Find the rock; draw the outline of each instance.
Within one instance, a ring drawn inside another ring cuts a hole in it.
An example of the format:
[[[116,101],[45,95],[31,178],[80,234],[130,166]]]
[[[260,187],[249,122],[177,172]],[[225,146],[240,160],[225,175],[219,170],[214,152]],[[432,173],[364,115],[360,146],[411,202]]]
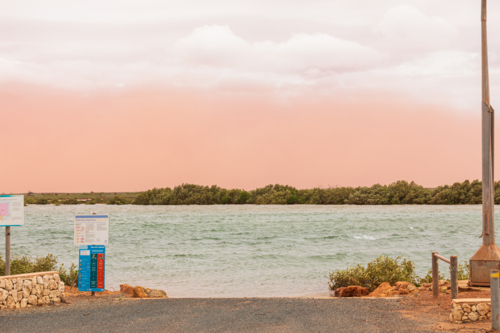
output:
[[[36,277],[32,277],[31,279],[32,289],[37,283],[37,277],[35,276]]]
[[[467,315],[463,315],[462,317],[462,321],[468,320],[468,316]]]
[[[440,280],[438,285],[439,287],[446,286],[450,285],[450,282],[445,280]]]
[[[487,318],[490,319],[491,319],[491,312],[488,312],[487,314]]]
[[[44,303],[46,304],[50,304],[50,298],[47,296],[43,296],[42,298]]]
[[[11,308],[15,308],[15,303],[13,297],[9,295],[7,298],[6,302],[5,303],[7,307],[13,309]]]
[[[417,288],[417,287],[411,283],[409,284],[408,284],[407,288],[409,292],[411,292],[418,289]]]
[[[133,295],[133,291],[134,287],[128,284],[121,284],[120,287],[120,291],[124,293],[126,293],[132,295]]]
[[[26,308],[28,299],[27,298],[23,298],[21,301],[21,305],[20,303],[21,308]]]
[[[55,303],[60,303],[61,301],[62,300],[58,297],[54,298],[52,301]]]
[[[145,290],[148,297],[153,298],[153,297],[160,298],[168,298],[168,297],[165,291],[157,289],[147,289],[149,290]]]
[[[10,293],[10,294],[13,298],[15,303],[16,301],[16,304],[19,300],[18,297],[18,293],[16,289],[13,289]]]
[[[58,291],[59,289],[60,293],[64,293],[65,291],[65,286],[64,282],[60,281],[62,282],[59,282],[59,286]]]
[[[58,282],[57,282],[53,279],[49,281],[49,289],[53,290],[57,290],[59,286]]]
[[[52,299],[57,297],[58,299],[60,296],[60,291],[58,290],[53,290],[55,291],[51,291],[49,297],[50,298]]]
[[[20,291],[22,290],[23,286],[23,280],[20,278],[18,278],[17,283],[17,290]]]
[[[476,306],[476,309],[480,316],[483,316],[487,314],[490,310],[490,306],[489,306],[485,303],[481,303]]]
[[[50,289],[50,284],[49,280],[45,280],[44,278],[43,289]]]
[[[479,316],[476,312],[471,311],[468,315],[468,318],[473,322],[478,320]]]
[[[0,288],[5,289],[5,280],[1,279],[0,282]]]
[[[463,309],[465,313],[469,313],[471,312],[471,308],[469,304],[464,304],[462,305],[462,309]]]
[[[462,310],[462,306],[460,304],[456,303],[453,302],[452,305],[452,309],[461,310]]]
[[[37,303],[37,305],[41,306],[45,304],[44,300],[42,299],[44,298],[38,298]]]
[[[61,293],[60,298],[61,302],[65,302],[66,301],[65,296],[65,294],[63,293]]]
[[[43,278],[42,276],[38,276],[36,279],[36,283],[42,285],[43,285]]]
[[[25,287],[23,286],[22,294],[22,298],[28,298],[31,293],[31,290],[29,290]]]
[[[485,320],[486,318],[486,316],[479,316],[479,318],[478,320],[482,321],[480,320]]]
[[[380,295],[384,293],[388,290],[391,289],[391,285],[387,282],[383,282],[385,283],[380,284],[373,292],[368,295],[370,297],[384,297]]]
[[[54,280],[58,283],[61,281],[60,278],[59,274],[54,274],[53,277]]]
[[[464,312],[460,309],[453,309],[451,312],[450,317],[450,321],[454,322],[457,321],[461,321],[464,314]]]
[[[37,296],[33,295],[30,295],[28,299],[28,304],[35,305],[37,305]]]
[[[18,309],[21,307],[19,302],[15,303],[15,308]]]
[[[44,292],[43,285],[41,285],[37,284],[35,290],[34,288],[35,292],[35,294],[38,298],[39,297],[43,296],[43,290]],[[33,292],[32,290],[32,294],[33,296]]]
[[[358,297],[365,296],[369,294],[369,292],[366,288],[358,286],[348,286],[350,287],[345,287],[336,289],[335,292],[336,297]],[[135,293],[135,287],[134,289],[134,295]]]
[[[6,300],[9,295],[9,292],[3,289],[0,289],[0,303]]]
[[[49,289],[43,289],[42,296],[49,296],[51,292],[51,290]]]
[[[476,307],[474,304],[471,308],[472,313],[473,312],[476,312]]]
[[[148,297],[144,290],[144,288],[140,286],[136,286],[133,290],[133,296],[136,297],[146,298]]]
[[[423,283],[422,286],[428,288],[428,287],[432,287],[432,283]]]
[[[13,285],[11,281],[12,280],[5,280],[5,290],[10,291],[13,289]]]

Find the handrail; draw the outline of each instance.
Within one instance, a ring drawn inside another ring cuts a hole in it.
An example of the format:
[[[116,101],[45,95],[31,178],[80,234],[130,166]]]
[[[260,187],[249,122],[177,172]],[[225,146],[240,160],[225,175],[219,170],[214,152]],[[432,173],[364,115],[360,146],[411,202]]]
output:
[[[439,259],[449,264],[450,264],[450,269],[451,291],[451,299],[458,299],[458,260],[457,256],[452,256],[448,259],[438,254],[438,252],[432,252],[432,269],[433,297],[437,299],[439,296],[439,267],[438,263]]]

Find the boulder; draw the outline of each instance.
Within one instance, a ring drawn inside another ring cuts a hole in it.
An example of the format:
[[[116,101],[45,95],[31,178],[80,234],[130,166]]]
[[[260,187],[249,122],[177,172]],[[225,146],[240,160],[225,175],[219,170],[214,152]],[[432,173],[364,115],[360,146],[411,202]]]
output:
[[[7,298],[6,302],[5,303],[8,308],[15,308],[15,303],[16,303],[13,298],[13,297],[9,295]]]
[[[36,284],[44,285],[43,284],[43,278],[42,276],[38,276],[36,279]]]
[[[473,322],[478,320],[479,319],[479,315],[475,312],[472,312],[472,311],[468,314],[468,318]]]
[[[168,298],[168,297],[165,291],[157,289],[147,289],[149,290],[145,290],[148,297],[153,298]]]
[[[5,280],[1,279],[0,282],[0,288],[5,289]]]
[[[148,296],[145,291],[143,287],[139,286],[136,286],[133,290],[133,296],[136,297],[147,298]]]
[[[471,308],[469,304],[464,304],[462,305],[462,309],[463,309],[465,313],[469,313],[471,312]]]
[[[410,283],[410,284],[407,285],[407,288],[409,292],[411,292],[418,289],[417,288],[415,285],[414,285]]]
[[[27,298],[23,298],[20,303],[21,308],[26,308],[28,299]]]
[[[481,303],[476,306],[476,310],[479,314],[481,316],[485,316],[490,310],[490,306],[489,306],[485,303]]]
[[[55,274],[54,273],[53,278],[58,284],[60,282],[60,278],[59,274]]]
[[[464,314],[464,312],[460,309],[453,309],[451,312],[450,317],[450,321],[455,322],[457,322],[461,321]]]
[[[42,298],[44,303],[46,304],[50,304],[50,298],[47,296],[43,296]]]
[[[57,290],[59,286],[59,283],[57,282],[53,279],[52,278],[49,282],[49,289],[52,290]]]
[[[120,291],[127,294],[133,295],[133,293],[134,287],[128,284],[124,284],[120,285]]]
[[[9,292],[5,290],[0,288],[0,303],[6,300],[9,295]]]
[[[34,295],[30,295],[28,299],[28,304],[35,305],[37,305],[37,297]]]
[[[13,298],[15,303],[16,301],[16,304],[19,300],[18,297],[18,293],[16,289],[14,289],[10,291],[10,294]]]
[[[370,297],[385,297],[386,295],[384,293],[390,289],[391,289],[391,285],[387,282],[384,282],[376,288],[373,292],[368,295]],[[383,293],[384,295],[382,295]]]
[[[365,296],[369,294],[369,292],[366,288],[358,286],[348,286],[350,287],[345,287],[336,289],[335,292],[335,296],[338,297],[358,297]],[[135,293],[135,288],[134,291]]]
[[[5,280],[5,290],[10,291],[13,289],[13,285],[11,281],[12,280]]]

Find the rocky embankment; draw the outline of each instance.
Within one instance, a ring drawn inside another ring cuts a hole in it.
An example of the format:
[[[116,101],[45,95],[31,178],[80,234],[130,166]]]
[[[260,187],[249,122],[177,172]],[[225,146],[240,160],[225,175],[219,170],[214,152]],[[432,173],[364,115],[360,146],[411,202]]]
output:
[[[151,289],[140,286],[133,287],[133,286],[127,284],[124,284],[120,285],[120,291],[124,293],[128,294],[134,297],[145,298],[168,298],[168,297],[165,291],[157,289]]]

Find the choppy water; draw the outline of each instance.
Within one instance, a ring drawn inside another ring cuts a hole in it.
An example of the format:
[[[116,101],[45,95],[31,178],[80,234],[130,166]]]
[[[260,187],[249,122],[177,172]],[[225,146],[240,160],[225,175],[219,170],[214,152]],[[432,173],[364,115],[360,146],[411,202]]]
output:
[[[51,253],[67,266],[78,261],[78,247],[73,245],[73,218],[75,213],[110,213],[110,244],[107,248],[106,267],[106,289],[119,288],[119,284],[126,283],[164,289],[170,297],[228,297],[299,296],[328,293],[328,272],[358,263],[365,264],[380,255],[399,256],[415,261],[419,275],[425,275],[430,267],[430,252],[437,251],[444,256],[459,255],[459,261],[467,260],[481,245],[481,206],[252,206],[110,206],[102,205],[54,206],[26,206],[26,226],[12,228],[12,254],[44,255]],[[0,248],[3,254],[4,237],[0,237]]]

